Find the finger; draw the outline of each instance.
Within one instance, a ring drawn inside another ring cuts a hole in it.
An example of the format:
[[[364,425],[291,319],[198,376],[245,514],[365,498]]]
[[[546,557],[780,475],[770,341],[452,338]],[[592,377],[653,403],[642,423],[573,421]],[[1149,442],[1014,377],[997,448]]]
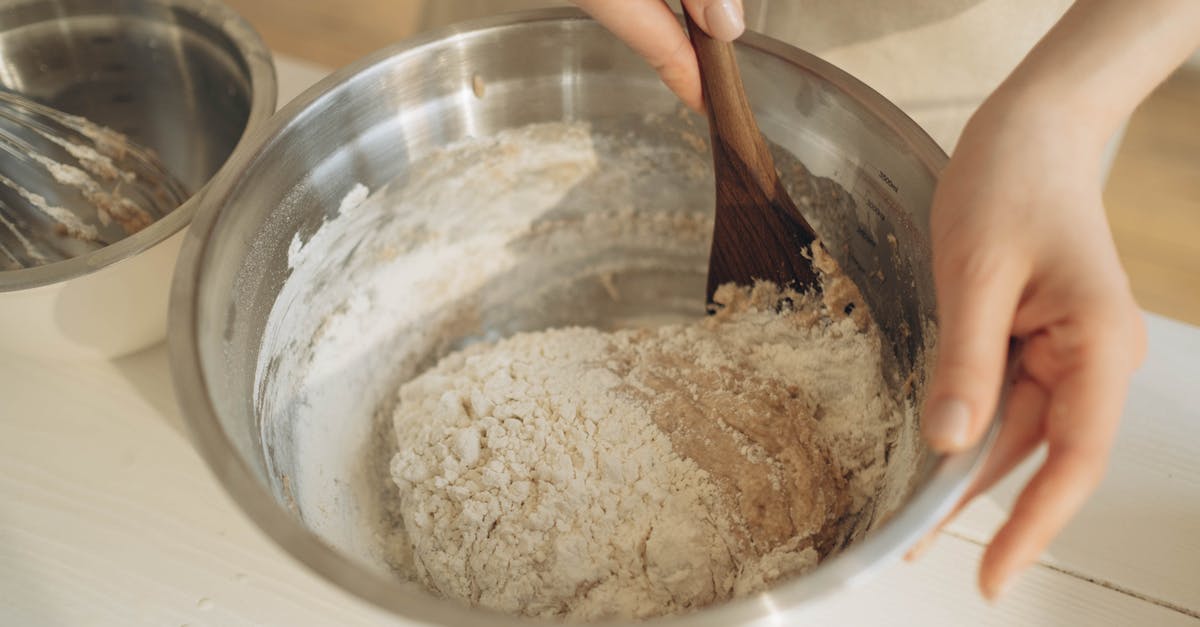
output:
[[[1128,384],[1128,377],[1121,362],[1103,357],[1090,361],[1065,379],[1052,393],[1047,410],[1046,434],[1049,446],[1047,460],[1022,492],[1009,519],[997,534],[984,555],[980,576],[980,586],[986,596],[993,599],[999,596],[1015,574],[1035,561],[1040,553],[1078,510],[1102,478]]]
[[[1089,341],[1094,337],[1106,337],[1113,365],[1122,367],[1125,374],[1132,374],[1143,362],[1147,346],[1146,326],[1142,311],[1133,302],[1103,294],[1097,297],[1072,297],[1078,310],[1087,312],[1086,325],[1067,317],[1049,324],[1024,342],[1023,367],[1036,379],[1046,381],[1058,380],[1087,362],[1098,358],[1094,342]],[[1025,316],[1024,308],[1018,318]]]
[[[703,110],[699,71],[694,51],[686,34],[675,16],[662,0],[627,0],[620,2],[609,0],[577,0],[576,4],[628,45],[657,71],[662,81],[689,107],[698,111]]]
[[[905,554],[903,559],[910,562],[918,559],[926,553],[936,540],[940,533],[943,523],[939,523],[937,527],[925,535],[914,544]]]
[[[1049,395],[1039,383],[1024,376],[1015,382],[1009,393],[1000,428],[995,441],[979,471],[950,517],[954,516],[973,499],[986,492],[1032,453],[1044,437],[1044,416]]]
[[[699,26],[714,39],[727,42],[732,41],[742,35],[745,29],[744,13],[741,0],[683,0],[683,4],[688,13]]]
[[[1047,393],[1043,387],[1028,377],[1023,377],[1017,380],[1009,394],[999,433],[984,463],[969,487],[950,513],[939,522],[936,527],[915,544],[905,556],[905,560],[914,560],[920,557],[932,544],[939,532],[979,495],[984,493],[1032,453],[1043,438],[1043,415],[1046,407]]]
[[[940,254],[936,246],[934,270],[938,302],[939,336],[935,369],[922,419],[922,429],[931,446],[941,452],[956,452],[970,447],[978,441],[992,417],[1003,379],[1011,326],[1022,288],[1027,276],[1004,252],[975,248],[962,253],[953,250]]]

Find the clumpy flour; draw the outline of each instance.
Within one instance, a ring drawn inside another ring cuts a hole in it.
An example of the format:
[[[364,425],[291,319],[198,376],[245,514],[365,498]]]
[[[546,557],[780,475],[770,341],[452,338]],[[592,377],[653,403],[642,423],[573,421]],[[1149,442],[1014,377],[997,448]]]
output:
[[[777,313],[778,291],[764,284],[752,292],[727,286],[717,297],[726,306],[718,315],[692,323],[608,332],[576,327],[522,334],[455,353],[402,387],[394,421],[400,449],[390,464],[418,579],[434,591],[469,603],[513,613],[589,619],[650,616],[686,610],[760,590],[779,577],[804,573],[841,541],[846,519],[861,513],[880,483],[887,434],[904,420],[881,375],[878,337],[815,297],[791,294],[792,308]]]
[[[642,618],[689,611],[762,590],[775,582],[805,572],[860,537],[902,501],[918,460],[913,402],[897,393],[896,374],[884,366],[881,335],[854,288],[818,250],[822,294],[783,293],[769,285],[721,288],[717,315],[703,316],[702,299],[711,216],[711,176],[702,128],[674,118],[646,121],[637,133],[575,124],[542,124],[463,141],[414,163],[403,179],[376,191],[355,186],[334,217],[288,250],[291,272],[268,322],[257,386],[272,474],[283,497],[309,528],[338,550],[389,570],[439,596],[511,614],[579,620]],[[824,193],[821,182],[792,161],[791,192],[801,207]]]

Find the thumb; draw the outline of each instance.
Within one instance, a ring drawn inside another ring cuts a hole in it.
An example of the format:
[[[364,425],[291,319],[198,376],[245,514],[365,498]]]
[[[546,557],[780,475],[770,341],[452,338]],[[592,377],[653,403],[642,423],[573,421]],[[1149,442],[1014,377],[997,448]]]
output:
[[[993,416],[1003,380],[1012,323],[1027,275],[1002,250],[991,250],[960,240],[955,243],[956,250],[939,253],[935,245],[934,274],[938,302],[939,334],[935,369],[922,417],[922,431],[934,450],[949,453],[969,448],[979,440]]]
[[[713,38],[722,41],[732,41],[742,35],[745,29],[744,13],[741,0],[683,0],[683,4],[688,13],[696,23]]]
[[[675,15],[663,0],[574,0],[576,4],[628,45],[657,71],[664,83],[692,109],[703,113],[701,90],[697,60],[689,39]]]

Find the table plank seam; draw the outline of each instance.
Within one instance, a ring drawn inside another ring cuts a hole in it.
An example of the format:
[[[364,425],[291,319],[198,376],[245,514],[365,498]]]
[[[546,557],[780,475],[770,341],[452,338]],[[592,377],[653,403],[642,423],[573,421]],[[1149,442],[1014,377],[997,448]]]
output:
[[[1110,590],[1193,618],[1200,619],[1200,610],[1193,609],[1137,591],[1122,585],[1047,561],[1043,558],[1039,558],[1034,567],[1040,567],[1096,585]],[[944,528],[940,533],[967,542],[986,549],[987,544],[965,534],[949,530]]]

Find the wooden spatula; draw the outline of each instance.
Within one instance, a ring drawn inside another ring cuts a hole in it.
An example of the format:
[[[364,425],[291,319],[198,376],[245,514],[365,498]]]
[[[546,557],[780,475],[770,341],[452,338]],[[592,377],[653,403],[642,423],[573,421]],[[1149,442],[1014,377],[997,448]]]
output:
[[[797,209],[780,182],[768,147],[756,124],[743,87],[732,44],[713,40],[684,13],[687,29],[698,58],[704,99],[710,128],[716,186],[716,211],[707,282],[707,302],[712,303],[714,292],[720,285],[731,282],[741,285],[752,285],[756,279],[769,280],[782,287],[791,287],[800,291],[819,288],[811,258],[811,248],[817,235]]]

